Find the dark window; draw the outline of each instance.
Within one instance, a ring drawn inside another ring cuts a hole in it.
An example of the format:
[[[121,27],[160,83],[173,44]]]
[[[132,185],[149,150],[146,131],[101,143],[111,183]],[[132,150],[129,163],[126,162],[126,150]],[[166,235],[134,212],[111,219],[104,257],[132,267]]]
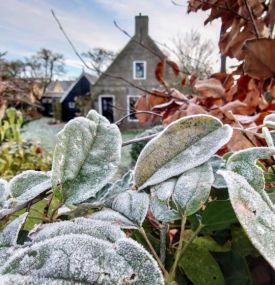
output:
[[[128,113],[132,115],[129,116],[128,119],[131,120],[137,120],[137,118],[135,114],[131,114],[131,113],[135,112],[135,104],[139,97],[140,96],[128,96]]]
[[[111,97],[101,97],[101,111],[102,115],[106,117],[110,122],[114,122],[113,104],[113,98]]]

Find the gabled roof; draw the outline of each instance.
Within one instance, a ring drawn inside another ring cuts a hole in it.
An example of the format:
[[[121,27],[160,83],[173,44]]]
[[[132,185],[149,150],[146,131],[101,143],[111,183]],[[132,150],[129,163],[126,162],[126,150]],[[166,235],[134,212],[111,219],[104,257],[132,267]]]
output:
[[[65,81],[56,80],[54,81],[53,81],[49,84],[43,97],[62,97],[62,96],[70,87],[74,82],[75,81],[63,80]],[[62,89],[57,91],[56,88],[57,86]]]
[[[70,88],[64,93],[60,100],[61,104],[62,103],[72,90],[83,76],[88,80],[91,85],[93,85],[95,82],[97,78],[97,77],[87,73],[83,71],[79,77],[72,83],[74,84],[71,84]]]
[[[95,86],[103,77],[107,76],[105,74],[111,73],[108,71],[112,70],[113,66],[115,66],[123,57],[125,52],[128,48],[128,47],[134,43],[134,44],[139,45],[138,40],[136,37],[136,35],[134,35],[128,42],[120,52],[109,66],[106,71],[101,74],[94,84]],[[148,35],[147,35],[146,39],[150,44],[153,48],[152,51],[160,56],[161,58],[165,58],[165,56],[164,54],[152,38]],[[155,56],[157,55],[153,55],[153,53],[152,52],[152,56]],[[146,49],[146,47],[142,47],[145,49]]]

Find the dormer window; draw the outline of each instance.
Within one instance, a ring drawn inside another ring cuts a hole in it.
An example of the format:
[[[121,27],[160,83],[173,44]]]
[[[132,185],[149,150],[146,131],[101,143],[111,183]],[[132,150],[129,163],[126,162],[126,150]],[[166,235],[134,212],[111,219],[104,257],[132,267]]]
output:
[[[136,80],[142,80],[146,79],[146,61],[134,61],[133,64],[133,78]]]

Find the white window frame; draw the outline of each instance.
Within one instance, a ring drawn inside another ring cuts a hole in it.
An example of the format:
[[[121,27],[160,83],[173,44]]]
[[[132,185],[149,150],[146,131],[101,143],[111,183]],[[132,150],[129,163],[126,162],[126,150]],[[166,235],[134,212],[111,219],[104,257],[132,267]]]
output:
[[[147,62],[143,60],[135,60],[137,61],[133,61],[133,76],[134,80],[146,80],[147,76]],[[136,77],[136,64],[138,63],[143,63],[144,65],[144,77],[140,78],[142,77]]]
[[[99,112],[102,116],[103,115],[102,112],[102,100],[100,99],[105,98],[113,98],[113,104],[115,107],[115,96],[113,95],[109,95],[101,94],[103,95],[99,95],[98,98],[98,106]]]
[[[139,98],[142,96],[140,95],[127,95],[127,116],[128,114],[127,120],[130,122],[138,122],[138,119],[131,119],[130,117],[131,112],[132,114],[130,107],[130,98]]]

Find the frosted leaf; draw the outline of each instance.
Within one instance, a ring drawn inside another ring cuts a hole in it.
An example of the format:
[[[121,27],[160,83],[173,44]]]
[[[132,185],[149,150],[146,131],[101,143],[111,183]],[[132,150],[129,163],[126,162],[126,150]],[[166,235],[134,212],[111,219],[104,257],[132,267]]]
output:
[[[148,194],[130,190],[120,194],[115,198],[112,204],[112,209],[119,212],[120,213],[126,217],[134,223],[139,226],[141,226],[145,218],[148,211],[149,205],[149,198]]]
[[[274,143],[273,138],[269,130],[267,129],[269,128],[263,127],[262,129],[262,133],[266,141],[268,147],[274,147]]]
[[[269,115],[268,115],[265,117],[263,122],[266,127],[275,128],[275,114],[271,114]]]
[[[256,148],[251,148],[239,151],[233,154],[228,160],[227,165],[227,169],[235,172],[243,176],[247,181],[255,190],[260,191],[264,190],[265,182],[264,175],[262,169],[256,165],[256,161],[260,158],[265,159],[263,158],[268,158],[273,155],[275,155],[275,149],[266,147],[254,147]]]
[[[150,209],[155,218],[159,221],[165,222],[170,222],[172,221],[181,219],[181,217],[178,211],[175,210],[170,208],[169,204],[169,200],[165,201],[159,199],[155,196],[153,196],[150,200]]]
[[[52,224],[48,224],[40,226],[30,233],[29,236],[33,242],[41,241],[52,238],[58,236],[69,234],[83,234],[91,236],[97,238],[112,242],[115,242],[117,239],[126,237],[123,231],[120,230],[120,228],[108,222],[99,221],[85,218],[78,218],[73,221],[69,221],[57,222]]]
[[[17,241],[19,232],[27,217],[28,213],[25,213],[23,214],[8,224],[0,233],[0,247],[7,246],[15,246]]]
[[[24,213],[24,214],[14,220],[7,225],[0,233],[0,266],[2,266],[11,255],[15,252],[15,248],[20,230],[25,221],[28,214],[29,213]]]
[[[24,276],[17,274],[9,274],[5,275],[1,275],[0,278],[0,284],[11,285],[38,285],[36,284],[43,285],[86,285],[87,283],[78,282],[62,280],[58,280],[50,278],[45,278],[30,276]]]
[[[120,239],[116,244],[117,251],[130,265],[134,270],[135,274],[138,276],[137,281],[132,284],[141,285],[148,285],[154,284],[159,285],[164,284],[164,280],[156,262],[148,252],[139,244],[135,241],[130,239]]]
[[[223,125],[220,120],[214,117],[206,115],[194,115],[177,120],[171,124],[160,134],[149,142],[142,151],[137,161],[134,173],[134,180],[139,189],[144,189],[145,187],[157,184],[170,178],[181,174],[188,170],[200,165],[209,160],[211,156],[217,152],[222,146],[228,142],[232,134],[232,128],[228,125]]]
[[[7,181],[3,179],[0,179],[0,207],[4,201],[9,197],[10,193],[10,191],[9,186]]]
[[[12,199],[12,203],[20,204],[25,203],[35,198],[48,189],[50,190],[51,186],[51,181],[49,173],[39,171],[29,170],[25,171],[11,179],[9,183],[11,194],[15,199]]]
[[[106,205],[111,206],[111,204],[113,200],[117,195],[130,189],[130,187],[132,183],[133,174],[132,170],[130,170],[119,180],[118,180],[112,184],[109,183],[98,192],[95,197],[88,200],[87,203],[91,204],[91,206],[96,207]]]
[[[226,182],[225,181],[223,177],[216,172],[221,169],[225,169],[226,161],[221,157],[217,155],[214,155],[209,161],[213,169],[215,179],[214,182],[212,186],[217,189],[222,189],[227,188]]]
[[[107,119],[94,111],[90,111],[86,118],[81,117],[71,120],[57,136],[57,142],[54,153],[53,162],[53,172],[52,181],[55,186],[61,182],[64,199],[67,204],[75,204],[80,203],[96,195],[98,191],[104,187],[110,180],[116,171],[120,161],[121,153],[121,145],[122,141],[120,132],[117,126],[109,123]]]
[[[210,193],[211,187],[214,181],[214,176],[212,168],[210,163],[206,163],[202,165],[187,171],[180,176],[177,181],[174,192],[173,197],[175,201],[181,208],[187,216],[191,215],[198,211],[208,198]]]
[[[220,171],[220,174],[224,177],[227,182],[230,200],[234,210],[242,226],[246,232],[252,243],[275,270],[275,227],[274,229],[275,221],[275,213],[274,206],[270,205],[263,196],[266,193],[255,191],[244,177],[232,171]]]
[[[177,179],[173,178],[159,184],[152,186],[150,190],[151,191],[150,208],[153,214],[156,219],[163,222],[167,222],[180,219],[180,216],[178,212],[170,207],[170,200],[174,191]]]
[[[91,215],[89,218],[94,220],[103,221],[109,222],[120,227],[120,228],[127,229],[136,229],[137,227],[138,226],[121,214],[111,209],[106,208]]]
[[[1,274],[16,274],[32,276],[34,278],[51,278],[59,280],[69,280],[77,284],[77,282],[94,285],[107,285],[112,284],[123,285],[127,284],[125,280],[134,281],[132,284],[141,285],[145,284],[156,285],[164,285],[161,273],[152,257],[140,246],[128,239],[119,239],[116,243],[112,243],[85,235],[73,234],[55,237],[41,242],[36,243],[12,256],[1,269]],[[131,260],[131,257],[136,257],[136,260]],[[141,259],[144,263],[138,263]],[[148,280],[151,283],[144,283]]]

